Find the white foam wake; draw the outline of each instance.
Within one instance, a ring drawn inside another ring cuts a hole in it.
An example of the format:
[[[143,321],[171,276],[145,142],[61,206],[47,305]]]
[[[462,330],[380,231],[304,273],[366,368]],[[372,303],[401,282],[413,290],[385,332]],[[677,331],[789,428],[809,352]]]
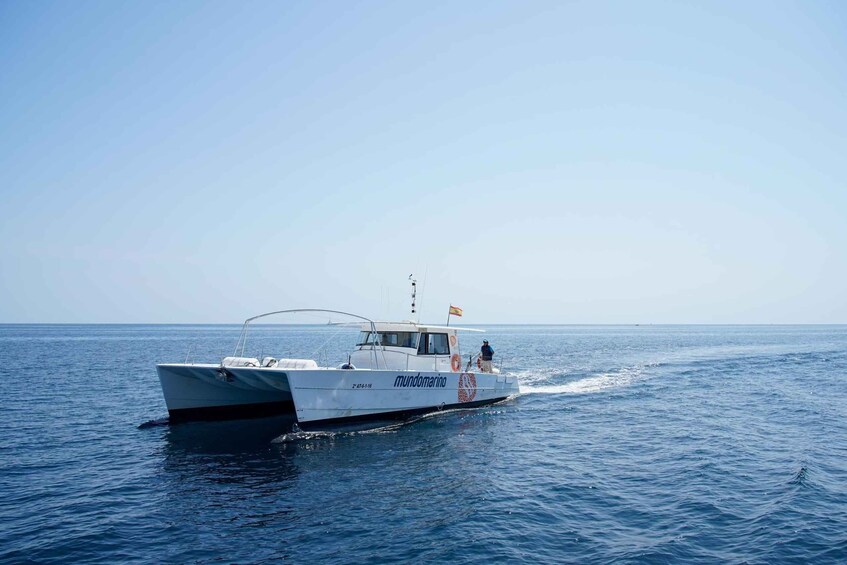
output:
[[[644,366],[637,367],[625,368],[616,371],[587,376],[577,380],[562,384],[556,385],[543,384],[546,378],[541,379],[542,383],[532,378],[521,380],[521,394],[588,394],[629,385],[636,381],[643,379],[645,374]],[[533,379],[538,384],[532,383]]]

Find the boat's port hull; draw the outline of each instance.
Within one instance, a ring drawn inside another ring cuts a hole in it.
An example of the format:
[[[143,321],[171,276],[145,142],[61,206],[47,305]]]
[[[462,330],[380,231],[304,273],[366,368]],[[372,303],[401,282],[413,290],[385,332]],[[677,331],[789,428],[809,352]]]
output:
[[[249,417],[254,412],[263,416],[274,408],[292,411],[292,399],[285,371],[256,368],[223,368],[219,365],[205,364],[162,364],[156,366],[169,414],[178,419],[211,419],[210,415],[219,414],[225,419],[229,413],[239,417],[243,413]]]

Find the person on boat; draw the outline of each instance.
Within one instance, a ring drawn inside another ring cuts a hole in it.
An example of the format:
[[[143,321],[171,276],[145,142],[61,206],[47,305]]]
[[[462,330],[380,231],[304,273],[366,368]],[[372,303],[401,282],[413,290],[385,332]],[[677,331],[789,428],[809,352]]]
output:
[[[492,372],[492,361],[494,353],[493,348],[489,344],[488,340],[484,340],[482,345],[480,354],[481,356],[481,370],[488,373]]]

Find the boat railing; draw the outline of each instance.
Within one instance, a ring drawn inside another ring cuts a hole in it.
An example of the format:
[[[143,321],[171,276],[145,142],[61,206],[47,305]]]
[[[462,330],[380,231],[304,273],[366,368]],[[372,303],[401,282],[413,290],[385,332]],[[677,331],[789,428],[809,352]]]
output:
[[[481,361],[481,353],[477,351],[469,354],[467,363],[464,367],[463,371],[468,372],[468,371],[475,372],[482,372],[482,368],[478,365],[478,361]],[[502,365],[502,357],[498,357],[496,354],[492,356],[491,363],[492,370],[497,369],[503,372]]]

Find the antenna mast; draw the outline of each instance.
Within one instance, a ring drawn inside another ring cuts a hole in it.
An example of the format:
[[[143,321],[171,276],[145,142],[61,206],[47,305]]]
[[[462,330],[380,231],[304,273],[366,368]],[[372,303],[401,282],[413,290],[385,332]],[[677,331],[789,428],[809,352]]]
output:
[[[416,297],[416,279],[413,278],[413,274],[410,274],[408,278],[411,282],[412,289],[411,292],[411,311],[413,319],[416,312],[416,303],[415,305]]]

